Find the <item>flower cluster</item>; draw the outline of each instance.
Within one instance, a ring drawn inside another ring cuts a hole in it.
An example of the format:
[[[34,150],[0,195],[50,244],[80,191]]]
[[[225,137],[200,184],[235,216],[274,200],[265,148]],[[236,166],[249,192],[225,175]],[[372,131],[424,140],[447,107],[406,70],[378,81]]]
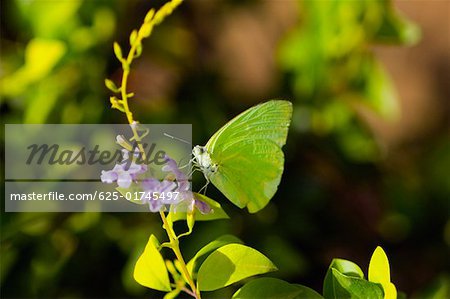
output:
[[[166,162],[161,170],[167,174],[165,179],[161,180],[151,177],[138,180],[139,175],[144,175],[148,170],[147,165],[135,163],[135,159],[139,153],[134,150],[131,156],[129,151],[124,149],[121,162],[115,165],[113,169],[107,171],[103,170],[101,174],[101,182],[110,184],[116,182],[119,187],[124,188],[130,188],[133,183],[138,184],[142,191],[141,202],[147,204],[151,212],[157,212],[165,209],[170,206],[173,206],[175,212],[192,212],[196,207],[203,215],[212,212],[211,206],[195,198],[194,194],[191,190],[189,180],[185,173],[182,172],[175,161],[167,155],[164,157]],[[172,194],[176,192],[177,196],[165,196],[165,194]]]
[[[213,211],[208,204],[196,199],[194,195],[190,190],[190,185],[189,181],[187,177],[179,168],[176,162],[168,156],[166,154],[165,158],[167,163],[163,166],[162,171],[169,172],[175,175],[177,186],[176,191],[180,192],[181,200],[184,204],[187,204],[187,212],[192,212],[196,208],[203,214],[207,214]]]
[[[147,170],[147,165],[143,164],[139,165],[132,161],[128,164],[129,154],[127,150],[122,150],[123,154],[121,163],[115,165],[113,169],[107,171],[103,170],[101,174],[101,180],[102,182],[110,184],[117,181],[118,186],[124,188],[130,188],[132,181],[136,181],[139,174],[144,174]]]

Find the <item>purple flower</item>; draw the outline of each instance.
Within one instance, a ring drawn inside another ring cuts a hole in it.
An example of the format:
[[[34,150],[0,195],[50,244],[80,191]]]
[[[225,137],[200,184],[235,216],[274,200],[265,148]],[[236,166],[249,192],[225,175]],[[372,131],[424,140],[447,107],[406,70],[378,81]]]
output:
[[[162,166],[162,170],[166,172],[170,172],[174,174],[176,179],[177,185],[178,186],[177,191],[180,192],[184,200],[189,200],[193,199],[193,195],[191,191],[190,190],[190,184],[188,178],[179,168],[176,162],[168,156],[166,155],[165,157],[166,161],[166,165]]]
[[[188,178],[185,173],[182,172],[179,168],[176,162],[168,156],[166,154],[165,159],[167,164],[162,167],[162,170],[166,172],[170,172],[174,174],[177,182],[178,184],[178,191],[182,192],[186,191],[190,191],[190,184]]]
[[[193,198],[193,194],[190,190],[190,184],[187,177],[178,167],[177,163],[172,159],[166,155],[165,158],[167,163],[162,168],[163,171],[172,173],[175,177],[175,181],[166,180],[160,181],[152,178],[146,180],[141,184],[145,192],[143,200],[144,202],[148,202],[150,210],[153,212],[159,211],[164,205],[175,205],[173,206],[185,205],[181,203],[189,203]],[[161,194],[162,196],[157,199],[153,199],[153,194]],[[169,192],[165,194],[164,192]]]
[[[130,159],[130,154],[131,152],[125,149],[122,149],[122,158],[121,162],[124,162]],[[141,154],[138,148],[134,148],[133,157],[136,158],[140,157]]]
[[[137,175],[144,173],[148,170],[146,165],[139,165],[131,161],[128,168],[128,163],[116,164],[112,170],[107,171],[103,170],[101,176],[101,182],[110,184],[117,181],[118,186],[124,188],[128,188],[131,184],[132,181],[137,179]]]
[[[195,199],[193,192],[190,189],[190,183],[186,174],[182,172],[175,161],[166,155],[166,164],[162,167],[162,171],[173,174],[174,180],[165,179],[161,181],[154,178],[148,178],[142,181],[141,186],[144,192],[141,197],[141,202],[148,204],[151,212],[158,212],[167,205],[173,205],[175,211],[191,213],[196,208],[203,214],[211,213],[212,209],[208,204],[199,200]],[[147,171],[147,165],[143,164],[141,165],[132,160],[140,154],[137,149],[130,151],[123,149],[123,157],[120,164],[116,164],[112,170],[102,171],[101,177],[101,181],[105,183],[109,183],[117,182],[118,186],[124,188],[130,187],[131,183],[137,180],[137,176]]]
[[[185,205],[186,212],[192,212],[195,207],[203,214],[207,214],[213,211],[212,210],[211,207],[206,203],[199,200],[195,199],[194,194],[190,190],[190,185],[189,181],[187,177],[179,168],[176,162],[167,155],[165,157],[166,161],[166,165],[163,166],[162,170],[167,172],[171,172],[175,175],[177,184],[177,189],[176,191],[180,192],[180,195],[184,203],[187,207]],[[176,207],[176,210],[181,208],[182,204],[179,204],[179,207]]]
[[[142,187],[145,192],[141,198],[141,202],[148,203],[150,211],[154,212],[158,212],[165,204],[175,204],[181,200],[174,198],[174,192],[177,188],[177,184],[173,181],[166,180],[160,181],[154,178],[150,178],[142,181]]]
[[[194,206],[203,214],[208,214],[212,212],[212,208],[206,203],[196,199],[194,201]]]
[[[183,198],[183,200],[178,203],[175,207],[174,212],[180,212],[191,213],[193,212],[195,208],[200,211],[200,213],[204,214],[208,214],[212,212],[213,210],[208,204],[195,198],[193,195],[192,197],[188,198]]]
[[[172,172],[175,176],[178,182],[179,181],[188,181],[188,179],[186,175],[180,170],[176,162],[167,155],[165,155],[165,159],[166,163],[162,168],[163,171],[168,172]]]

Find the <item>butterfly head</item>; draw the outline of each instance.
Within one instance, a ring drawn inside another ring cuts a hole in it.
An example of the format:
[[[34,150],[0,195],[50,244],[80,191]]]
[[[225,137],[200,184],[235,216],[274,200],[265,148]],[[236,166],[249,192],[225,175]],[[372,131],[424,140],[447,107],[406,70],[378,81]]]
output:
[[[194,157],[194,162],[200,169],[205,175],[216,172],[217,170],[217,164],[213,163],[209,154],[205,147],[201,146],[195,146],[192,152]]]

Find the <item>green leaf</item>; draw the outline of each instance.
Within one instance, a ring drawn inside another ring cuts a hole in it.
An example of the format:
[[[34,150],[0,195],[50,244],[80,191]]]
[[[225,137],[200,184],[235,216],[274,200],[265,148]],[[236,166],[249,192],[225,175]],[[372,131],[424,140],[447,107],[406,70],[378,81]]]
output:
[[[239,244],[229,244],[219,248],[209,255],[200,267],[197,278],[199,290],[204,291],[211,291],[224,287],[248,277],[277,270],[276,266],[266,257],[255,249]]]
[[[342,259],[334,259],[329,268],[324,281],[323,294],[325,299],[338,298],[383,298],[383,291],[381,285],[370,282],[364,279],[364,274],[358,265],[350,261]]]
[[[191,260],[187,263],[187,267],[190,274],[193,275],[196,269],[196,266],[201,262],[202,258],[207,256],[208,255],[213,251],[225,245],[234,243],[238,244],[242,244],[242,241],[238,238],[232,235],[224,235],[209,243],[200,249]]]
[[[191,202],[187,201],[179,204],[175,206],[172,205],[168,214],[167,219],[170,225],[173,226],[173,223],[180,220],[185,220],[188,227],[188,231],[179,235],[178,238],[189,235],[192,231],[195,223],[195,221],[204,221],[221,219],[225,219],[229,218],[228,216],[222,208],[220,204],[206,196],[195,192],[193,194],[196,200],[203,202],[209,205],[211,209],[210,213],[204,214],[195,207],[194,207],[193,211],[185,212],[175,211],[179,210],[184,211],[191,209],[190,206]]]
[[[324,298],[343,298],[362,299],[369,298],[378,299],[376,298],[383,299],[384,295],[381,285],[374,283],[368,281],[364,279],[346,275],[341,273],[337,269],[333,268],[331,270],[333,277],[333,296],[329,297],[324,293]]]
[[[364,274],[360,267],[356,264],[350,261],[343,259],[333,259],[331,264],[329,268],[334,268],[336,269],[340,272],[346,275],[353,276],[361,278],[364,278]]]
[[[298,298],[304,298],[313,299],[324,298],[323,296],[314,290],[308,287],[298,284],[292,284],[295,285],[298,289],[299,287],[301,291],[299,294],[300,297]]]
[[[168,272],[163,258],[157,248],[159,247],[159,242],[155,236],[151,235],[143,253],[139,258],[135,266],[133,275],[135,280],[140,284],[149,288],[153,289],[167,292],[171,290]]]
[[[390,282],[390,272],[388,259],[383,249],[379,245],[373,253],[369,264],[368,277],[370,281],[374,282],[381,283],[381,284]]]
[[[207,214],[202,214],[196,207],[194,210],[194,215],[195,221],[206,221],[222,219],[226,219],[230,218],[222,208],[220,204],[212,199],[202,194],[196,193],[194,192],[195,199],[206,203],[212,208],[212,212]],[[174,222],[181,220],[187,220],[187,212],[175,212],[171,211],[170,214],[171,220]]]
[[[325,298],[340,298],[341,296],[348,299],[348,292],[340,286],[333,274],[332,269],[334,269],[343,274],[347,276],[352,277],[363,279],[364,275],[360,267],[354,263],[350,261],[342,259],[333,259],[330,265],[324,280],[323,290],[323,294]]]
[[[323,298],[320,294],[309,288],[301,285],[291,284],[282,280],[273,278],[259,278],[251,281],[246,284],[235,293],[232,298],[235,299],[251,299],[255,298],[280,299],[301,299],[299,298],[318,299]]]
[[[371,258],[369,265],[368,277],[371,282],[379,283],[382,285],[385,295],[385,299],[393,299],[397,298],[397,292],[396,288],[394,284],[390,282],[390,271],[389,262],[386,254],[382,248],[379,245],[375,250]]]

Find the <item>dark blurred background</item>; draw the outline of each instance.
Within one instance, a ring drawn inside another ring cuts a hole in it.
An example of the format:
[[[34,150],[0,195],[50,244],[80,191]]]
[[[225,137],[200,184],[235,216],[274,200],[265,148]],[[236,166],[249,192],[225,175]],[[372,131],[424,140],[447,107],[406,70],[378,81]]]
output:
[[[450,1],[312,1],[276,0],[219,1],[191,0],[184,3],[144,43],[144,53],[133,66],[130,87],[137,94],[130,106],[141,123],[192,123],[194,144],[205,144],[209,137],[232,116],[257,103],[273,98],[289,98],[295,105],[292,125],[286,147],[286,168],[278,193],[264,210],[253,216],[233,206],[214,188],[209,188],[209,195],[223,204],[231,219],[196,224],[194,234],[182,240],[182,248],[188,260],[204,244],[225,233],[233,233],[271,258],[280,270],[270,275],[320,290],[328,265],[334,257],[349,259],[359,264],[366,273],[371,253],[380,244],[390,257],[392,281],[410,298],[444,298],[449,294],[450,198],[449,84],[450,80]],[[112,51],[113,40],[127,46],[129,33],[139,26],[148,8],[161,6],[164,1],[86,1],[78,0],[56,1],[9,0],[1,2],[1,45],[0,86],[2,123],[126,123],[125,115],[111,109],[103,80],[107,77],[119,82],[122,70]],[[132,278],[132,269],[150,234],[164,240],[159,217],[153,214],[63,213],[7,213],[1,212],[1,297],[9,298],[158,298],[163,296],[138,285]],[[216,294],[206,294],[205,298],[230,296],[237,285]],[[204,181],[195,176],[194,187],[199,190]]]

